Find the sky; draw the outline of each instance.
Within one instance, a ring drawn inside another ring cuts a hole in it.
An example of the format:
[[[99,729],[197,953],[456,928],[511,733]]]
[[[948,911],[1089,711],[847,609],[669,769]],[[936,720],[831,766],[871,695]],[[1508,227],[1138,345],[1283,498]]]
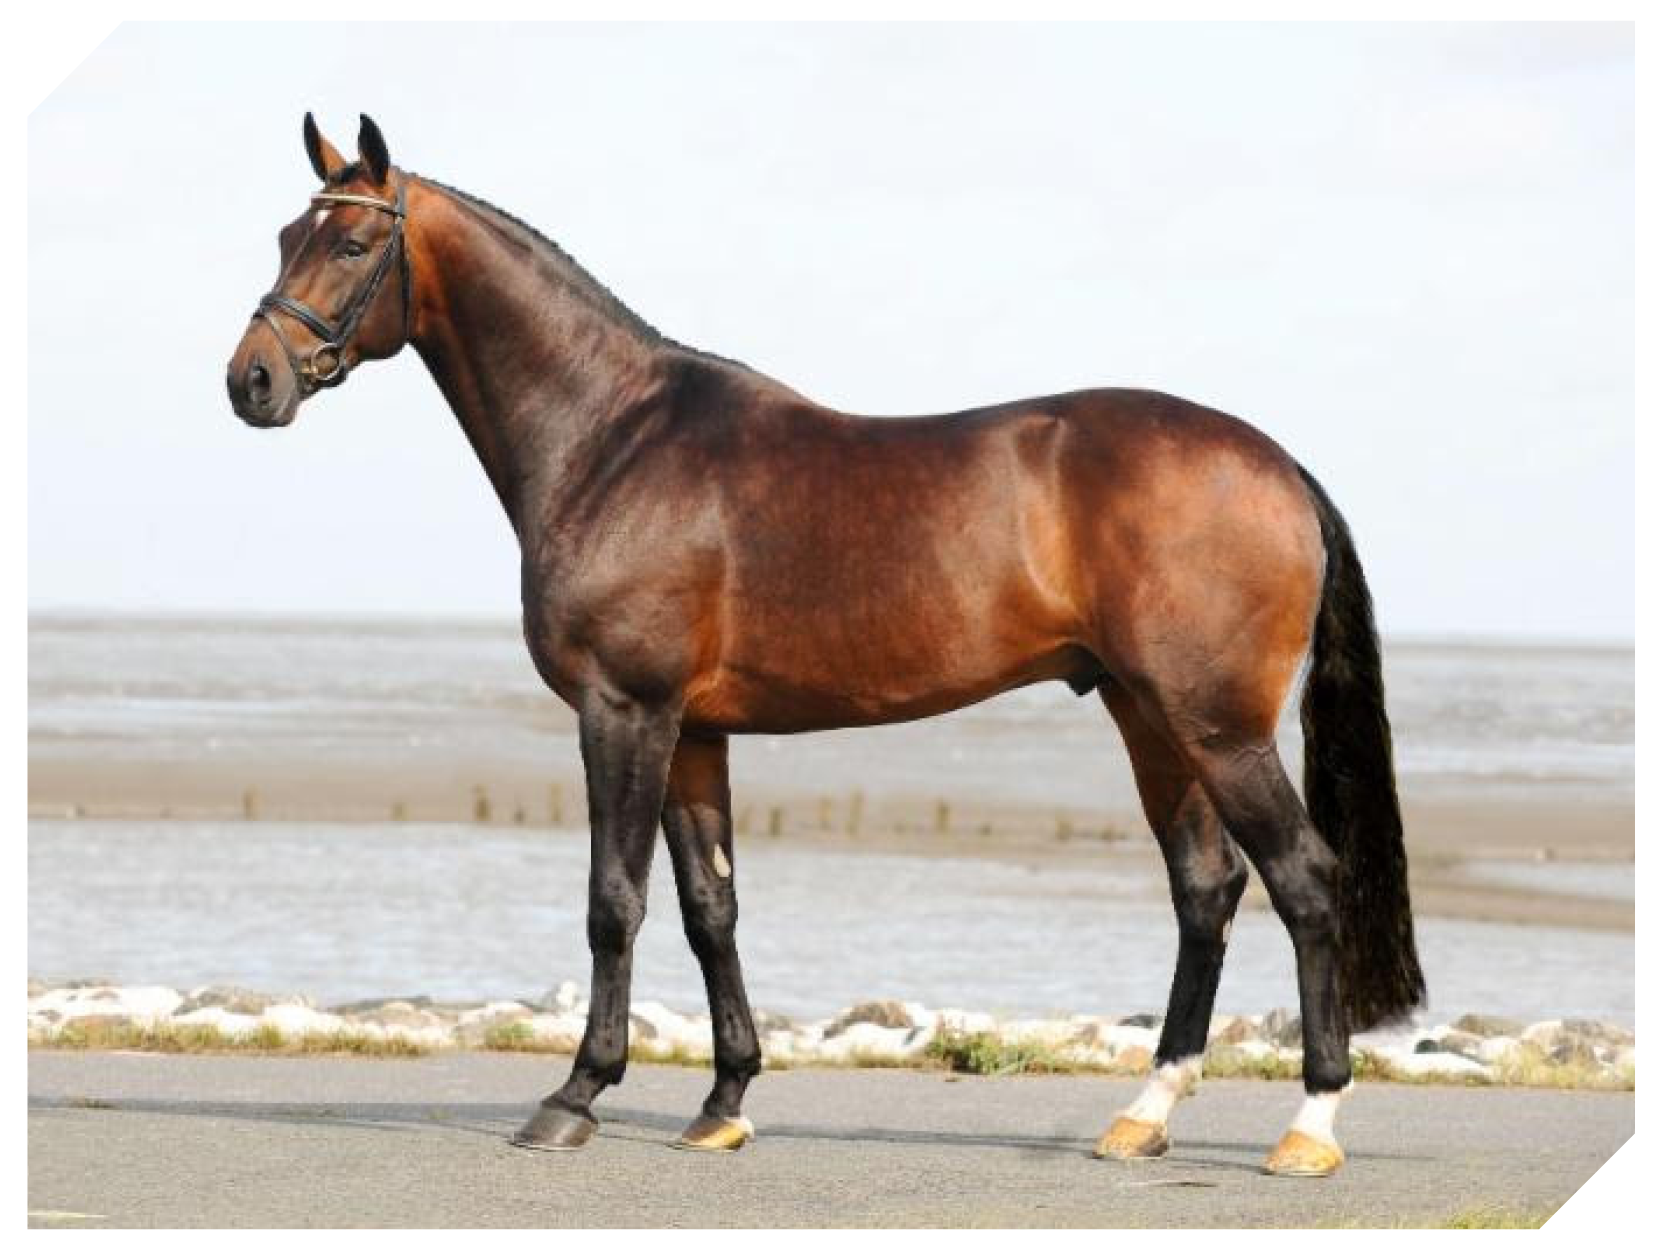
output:
[[[299,138],[305,110],[348,152],[362,111],[379,121],[396,163],[480,195],[540,227],[666,335],[733,357],[839,409],[880,414],[943,411],[1089,386],[1150,386],[1232,412],[1267,431],[1322,480],[1353,526],[1387,636],[1628,641],[1634,634],[1634,55],[1631,28],[1614,25],[581,26],[123,25],[29,118],[29,588],[31,608],[516,615],[519,552],[480,467],[415,352],[363,368],[280,431],[253,431],[234,418],[224,391],[224,365],[276,270],[276,234],[316,188]]]

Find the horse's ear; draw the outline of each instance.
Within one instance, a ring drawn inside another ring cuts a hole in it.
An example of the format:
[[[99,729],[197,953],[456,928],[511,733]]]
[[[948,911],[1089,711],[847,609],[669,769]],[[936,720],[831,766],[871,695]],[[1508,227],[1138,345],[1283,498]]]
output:
[[[386,143],[379,128],[373,120],[366,115],[360,114],[361,125],[358,138],[359,154],[362,164],[376,183],[384,182],[390,166],[390,159]]]
[[[345,160],[331,143],[321,135],[312,113],[307,111],[303,126],[303,133],[306,152],[312,167],[321,181],[327,182],[331,176],[346,164]]]

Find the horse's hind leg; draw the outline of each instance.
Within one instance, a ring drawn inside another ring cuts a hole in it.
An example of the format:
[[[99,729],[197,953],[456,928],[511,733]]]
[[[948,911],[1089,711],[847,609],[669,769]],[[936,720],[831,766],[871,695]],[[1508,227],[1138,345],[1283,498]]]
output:
[[[663,827],[673,863],[686,936],[698,960],[707,989],[713,1030],[715,1083],[698,1117],[675,1144],[688,1149],[735,1150],[755,1135],[750,1123],[741,1113],[741,1103],[749,1081],[761,1068],[761,1053],[744,985],[735,938],[737,913],[726,738],[682,736],[675,751],[663,813]]]
[[[1173,745],[1143,717],[1123,689],[1108,683],[1100,691],[1126,742],[1144,811],[1163,853],[1179,930],[1179,949],[1152,1077],[1137,1099],[1124,1111],[1097,1145],[1098,1157],[1137,1159],[1161,1156],[1168,1148],[1167,1121],[1174,1104],[1192,1089],[1200,1075],[1213,1004],[1222,969],[1231,922],[1247,879],[1247,866],[1190,767]]]
[[[1281,1175],[1324,1176],[1339,1168],[1344,1156],[1333,1134],[1333,1114],[1351,1082],[1348,1024],[1341,996],[1336,857],[1315,828],[1287,776],[1269,728],[1237,735],[1219,731],[1186,740],[1183,751],[1232,834],[1259,873],[1275,910],[1291,936],[1295,952],[1302,1023],[1303,1069],[1307,1098],[1293,1124],[1266,1161],[1266,1171]]]

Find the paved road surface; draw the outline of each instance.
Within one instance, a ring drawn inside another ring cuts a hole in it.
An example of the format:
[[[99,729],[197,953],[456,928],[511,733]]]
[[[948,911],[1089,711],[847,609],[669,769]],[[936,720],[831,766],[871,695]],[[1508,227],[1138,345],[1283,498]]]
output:
[[[761,1138],[736,1156],[699,1156],[665,1148],[699,1104],[708,1080],[701,1071],[639,1065],[603,1101],[603,1132],[580,1154],[558,1155],[512,1149],[504,1139],[564,1070],[564,1060],[470,1052],[412,1060],[30,1053],[29,1198],[33,1226],[673,1225],[1280,1225],[1438,1221],[1482,1205],[1538,1214],[1560,1205],[1633,1131],[1632,1095],[1364,1084],[1341,1115],[1350,1164],[1330,1181],[1263,1178],[1255,1167],[1298,1103],[1294,1083],[1213,1082],[1177,1111],[1175,1153],[1160,1163],[1120,1165],[1092,1160],[1087,1149],[1135,1083],[1094,1077],[960,1078],[904,1071],[799,1071],[764,1075],[747,1103]]]

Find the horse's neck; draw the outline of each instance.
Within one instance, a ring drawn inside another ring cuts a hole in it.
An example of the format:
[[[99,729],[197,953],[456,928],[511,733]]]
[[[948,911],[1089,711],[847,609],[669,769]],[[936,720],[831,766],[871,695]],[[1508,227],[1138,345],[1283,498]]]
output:
[[[472,206],[431,184],[421,183],[411,206],[411,230],[417,235],[414,343],[469,438],[516,532],[523,535],[538,508],[557,498],[563,485],[586,474],[585,452],[604,444],[604,429],[620,415],[637,408],[658,384],[661,354],[643,332],[605,305],[555,256],[521,238],[521,228],[491,221],[489,210]]]

